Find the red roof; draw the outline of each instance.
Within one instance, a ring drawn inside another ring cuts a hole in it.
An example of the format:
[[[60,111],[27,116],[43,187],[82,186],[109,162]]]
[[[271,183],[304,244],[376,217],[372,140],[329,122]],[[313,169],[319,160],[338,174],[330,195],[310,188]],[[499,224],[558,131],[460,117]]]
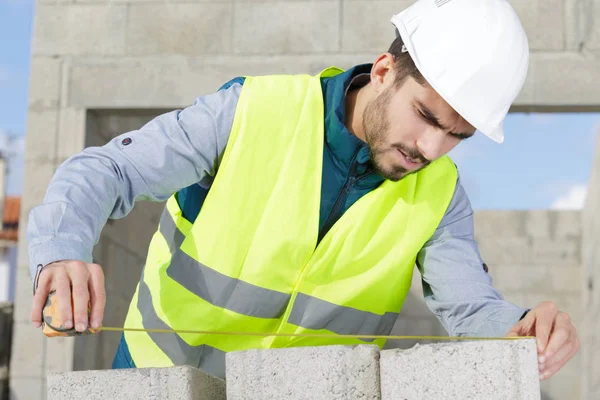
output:
[[[18,241],[18,229],[20,213],[21,201],[21,197],[9,196],[4,198],[3,213],[3,226],[1,231],[0,229],[0,240]]]

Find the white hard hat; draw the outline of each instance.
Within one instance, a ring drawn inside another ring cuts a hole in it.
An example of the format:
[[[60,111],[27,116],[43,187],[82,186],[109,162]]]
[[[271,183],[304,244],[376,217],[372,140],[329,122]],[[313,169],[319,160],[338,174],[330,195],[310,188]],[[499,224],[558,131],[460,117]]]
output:
[[[391,21],[396,27],[417,68],[434,90],[467,121],[486,136],[499,143],[504,139],[503,122],[511,105],[521,90],[526,79],[529,63],[529,46],[525,32],[516,13],[507,0],[418,0],[405,10],[392,17]]]

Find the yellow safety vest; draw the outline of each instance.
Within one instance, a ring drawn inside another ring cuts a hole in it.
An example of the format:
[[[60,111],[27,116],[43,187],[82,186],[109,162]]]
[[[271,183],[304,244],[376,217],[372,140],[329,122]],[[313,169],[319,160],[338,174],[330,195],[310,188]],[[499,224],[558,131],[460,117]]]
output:
[[[318,244],[318,236],[324,133],[324,108],[320,77],[337,75],[342,70],[330,68],[315,76],[308,75],[248,77],[243,85],[226,150],[208,195],[194,223],[185,220],[174,195],[168,202],[150,246],[145,267],[128,312],[124,327],[274,333],[310,333],[388,335],[398,316],[410,287],[416,255],[436,229],[449,204],[455,188],[457,173],[454,163],[447,157],[440,158],[423,170],[396,182],[386,181],[351,206]],[[225,352],[255,348],[371,343],[383,346],[385,341],[339,338],[335,340],[310,337],[236,336],[135,332],[125,332],[125,338],[136,367],[159,367],[188,364],[218,376],[225,376]]]

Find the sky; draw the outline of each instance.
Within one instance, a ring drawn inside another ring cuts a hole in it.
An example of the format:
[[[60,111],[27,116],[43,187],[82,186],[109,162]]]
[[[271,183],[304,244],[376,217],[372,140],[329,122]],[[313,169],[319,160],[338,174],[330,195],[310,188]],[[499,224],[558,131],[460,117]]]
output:
[[[505,123],[505,143],[498,144],[479,134],[458,146],[449,154],[458,165],[462,183],[475,209],[580,209],[584,203],[588,179],[595,148],[596,134],[600,129],[600,113],[588,114],[509,114]],[[8,193],[19,194],[21,190],[23,136],[26,130],[27,94],[28,90],[31,29],[34,0],[0,0],[0,153],[8,154],[9,162]]]

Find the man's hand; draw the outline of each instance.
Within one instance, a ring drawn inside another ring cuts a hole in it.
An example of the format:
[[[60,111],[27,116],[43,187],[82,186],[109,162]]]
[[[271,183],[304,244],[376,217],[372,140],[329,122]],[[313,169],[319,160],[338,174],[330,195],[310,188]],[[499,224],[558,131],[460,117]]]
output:
[[[51,291],[56,291],[56,296],[59,309],[64,322],[65,328],[69,329],[73,327],[74,320],[76,332],[84,332],[88,326],[88,305],[91,309],[90,320],[91,328],[99,328],[102,323],[105,304],[105,292],[104,277],[102,269],[98,264],[89,264],[80,261],[70,260],[52,263],[43,268],[39,275],[38,284],[33,300],[31,312],[31,321],[35,327],[40,327],[42,320],[42,312],[48,296]]]
[[[545,380],[549,378],[553,375],[575,355],[579,349],[580,345],[576,330],[567,314],[558,310],[557,306],[551,302],[543,302],[530,311],[523,319],[512,328],[506,336],[508,337],[527,336],[536,336],[539,359],[540,379]]]

